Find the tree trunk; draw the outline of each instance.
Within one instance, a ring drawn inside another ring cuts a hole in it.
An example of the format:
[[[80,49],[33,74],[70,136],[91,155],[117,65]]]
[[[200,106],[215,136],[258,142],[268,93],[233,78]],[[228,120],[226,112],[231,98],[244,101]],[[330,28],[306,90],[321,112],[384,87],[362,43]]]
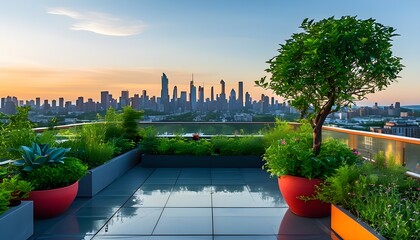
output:
[[[321,111],[317,114],[313,123],[313,151],[315,156],[319,155],[321,149],[322,139],[322,127],[327,117],[331,112],[332,107],[334,103],[335,97],[331,96],[328,101],[327,103]]]
[[[320,152],[322,140],[322,124],[324,123],[319,124],[319,123],[314,127],[313,132],[313,151],[316,157]]]

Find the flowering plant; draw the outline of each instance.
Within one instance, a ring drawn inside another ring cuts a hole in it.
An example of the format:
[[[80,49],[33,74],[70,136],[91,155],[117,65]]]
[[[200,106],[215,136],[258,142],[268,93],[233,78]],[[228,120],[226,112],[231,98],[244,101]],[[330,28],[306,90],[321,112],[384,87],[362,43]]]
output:
[[[303,177],[311,179],[315,178],[324,179],[334,173],[335,169],[345,164],[352,164],[360,160],[360,157],[344,143],[335,139],[326,139],[320,152],[316,157],[312,149],[312,128],[308,123],[304,123],[296,127],[292,126],[285,122],[278,122],[274,131],[280,132],[281,139],[274,141],[267,149],[263,157],[265,162],[264,167],[271,174],[278,177],[288,175]]]
[[[380,152],[374,157],[375,163],[369,162],[359,165],[342,166],[319,187],[314,198],[326,202],[337,204],[341,206],[369,225],[387,239],[418,239],[420,232],[420,182],[405,175],[406,169],[395,164],[392,158],[387,160],[384,153]]]

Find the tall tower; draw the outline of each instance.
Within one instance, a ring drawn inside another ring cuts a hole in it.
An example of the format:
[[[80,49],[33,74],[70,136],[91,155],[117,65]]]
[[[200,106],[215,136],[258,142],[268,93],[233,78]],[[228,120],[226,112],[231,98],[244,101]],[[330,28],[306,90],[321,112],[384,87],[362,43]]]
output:
[[[242,108],[244,106],[243,97],[243,82],[241,81],[239,82],[238,83],[238,100],[237,98],[238,102],[239,108]]]
[[[197,95],[196,88],[194,85],[194,81],[193,76],[192,74],[192,79],[190,83],[190,103],[191,109],[192,111],[196,110]]]
[[[214,100],[214,88],[212,85],[211,90],[211,99],[210,97],[212,103]]]
[[[102,110],[106,110],[110,107],[110,103],[111,101],[110,96],[108,91],[101,91],[101,104]]]
[[[121,109],[122,108],[126,106],[129,106],[130,104],[129,91],[127,90],[123,90],[122,92],[121,90],[121,95],[119,100],[120,104]]]
[[[161,92],[161,102],[163,105],[164,112],[168,112],[169,110],[169,102],[168,85],[168,79],[165,73],[164,72],[161,78],[162,85]]]

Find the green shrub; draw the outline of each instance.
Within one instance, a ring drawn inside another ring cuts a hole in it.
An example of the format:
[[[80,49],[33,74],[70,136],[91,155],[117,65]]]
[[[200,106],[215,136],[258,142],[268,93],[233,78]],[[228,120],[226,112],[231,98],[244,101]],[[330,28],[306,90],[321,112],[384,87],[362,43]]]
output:
[[[26,180],[21,180],[16,177],[12,177],[10,178],[3,178],[1,183],[0,184],[0,191],[6,191],[10,193],[9,206],[14,206],[19,204],[21,199],[29,197],[29,193],[33,188],[30,182],[24,181]]]
[[[70,141],[63,142],[60,146],[71,148],[71,149],[68,155],[74,157],[78,158],[88,165],[89,169],[96,167],[110,160],[114,155],[114,147],[113,142],[105,142],[105,132],[106,127],[105,124],[88,124],[90,125],[85,125],[81,128],[78,129],[78,137]]]
[[[6,190],[0,188],[0,215],[7,211],[9,208],[9,204],[11,197],[10,191]]]
[[[405,174],[406,169],[400,166],[393,164],[387,166],[381,163],[388,162],[383,152],[374,157],[376,161],[382,164],[367,163],[360,165],[341,166],[332,176],[328,177],[317,191],[316,199],[340,205],[365,222],[387,239],[416,239],[420,234],[420,193],[418,190],[420,186],[419,181],[408,177]]]
[[[170,138],[157,138],[153,135],[145,135],[140,145],[141,151],[149,154],[170,155],[192,155],[199,156],[222,155],[226,156],[233,155],[253,155],[259,156],[263,154],[264,150],[264,146],[258,137],[244,137],[230,138],[222,136],[218,136],[210,139],[191,140],[180,137]]]
[[[56,163],[49,165],[45,165],[41,167],[32,170],[32,171],[22,174],[23,179],[32,183],[33,187],[37,190],[44,190],[57,188],[67,186],[72,184],[81,178],[86,174],[87,168],[78,158],[67,157],[63,164]]]
[[[0,127],[0,160],[14,159],[20,157],[19,153],[15,151],[9,151],[12,149],[16,149],[23,145],[30,145],[34,140],[35,142],[36,134],[32,129],[34,126],[28,119],[30,107],[17,107],[17,113],[8,117],[9,122],[6,124]]]

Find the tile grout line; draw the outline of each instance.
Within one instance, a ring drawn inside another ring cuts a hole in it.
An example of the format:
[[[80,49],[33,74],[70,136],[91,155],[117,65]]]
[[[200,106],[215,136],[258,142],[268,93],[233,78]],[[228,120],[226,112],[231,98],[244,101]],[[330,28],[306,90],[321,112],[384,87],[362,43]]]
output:
[[[154,168],[154,169],[149,175],[143,182],[138,188],[137,186],[137,190],[133,192],[134,193],[130,195],[127,200],[123,202],[119,208],[115,211],[115,213],[111,215],[102,227],[98,229],[98,231],[94,234],[93,234],[91,239],[94,239],[97,235],[109,222],[121,209],[133,196],[138,189],[142,187],[147,180],[151,177],[156,170],[156,168]]]
[[[180,175],[183,168],[180,168],[180,170],[178,174],[177,178],[174,184],[172,185],[171,192],[168,197],[168,198],[165,203],[165,204],[162,209],[162,212],[161,212],[151,233],[151,236],[153,236],[153,232],[154,233],[157,226],[163,214],[164,210],[165,210],[170,198],[175,186],[178,181]]]

